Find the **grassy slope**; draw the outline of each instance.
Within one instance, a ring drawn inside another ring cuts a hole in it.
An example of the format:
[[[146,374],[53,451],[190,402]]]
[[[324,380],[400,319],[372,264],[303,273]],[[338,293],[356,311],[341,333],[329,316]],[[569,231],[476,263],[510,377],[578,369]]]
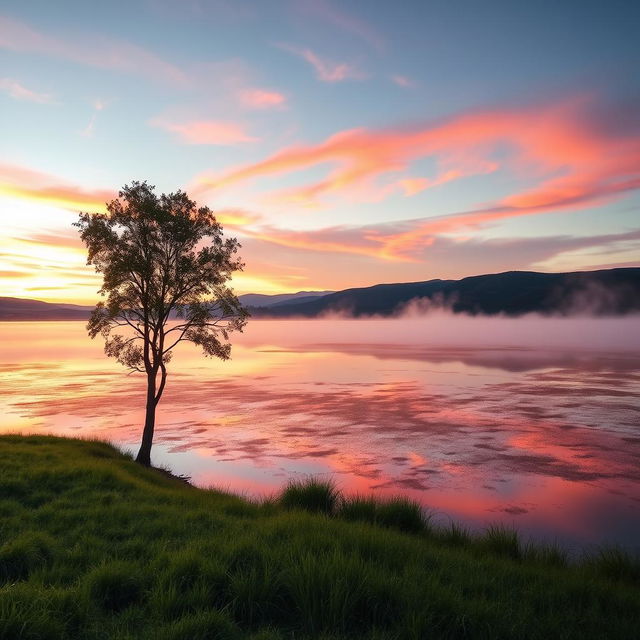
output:
[[[255,505],[229,495],[195,489],[156,471],[143,469],[106,444],[44,437],[0,436],[0,638],[146,638],[161,639],[248,638],[264,640],[283,638],[632,638],[640,626],[640,586],[635,569],[622,562],[616,578],[604,575],[617,567],[599,565],[566,567],[551,554],[519,554],[508,544],[490,546],[489,541],[432,533],[408,534],[372,525],[298,511],[287,511],[275,504]]]

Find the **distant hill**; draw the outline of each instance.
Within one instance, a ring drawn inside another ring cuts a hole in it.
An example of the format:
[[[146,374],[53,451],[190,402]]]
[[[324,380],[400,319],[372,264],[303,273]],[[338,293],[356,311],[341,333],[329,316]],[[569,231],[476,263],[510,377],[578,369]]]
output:
[[[0,297],[0,321],[53,321],[76,320],[87,320],[94,307],[59,303],[51,303],[35,300],[10,297]],[[274,295],[256,294],[245,294],[238,297],[245,306],[254,306],[262,308],[268,308],[272,305],[277,305],[282,303],[295,304],[300,301],[313,301],[333,291],[302,291],[291,294],[278,294]]]
[[[344,290],[309,301],[299,301],[295,304],[282,303],[265,308],[250,308],[253,315],[259,317],[286,317],[297,316],[312,317],[330,313],[339,313],[355,317],[371,315],[391,316],[403,312],[411,302],[422,308],[444,307],[456,313],[519,315],[532,312],[569,315],[576,313],[589,313],[597,315],[618,315],[640,311],[640,268],[620,268],[587,272],[547,273],[515,271],[469,277],[459,280],[431,280],[422,282],[386,284]]]
[[[445,308],[457,313],[491,315],[502,314],[514,316],[532,312],[567,315],[582,313],[597,315],[620,315],[640,311],[640,267],[580,272],[546,273],[517,271],[468,277],[458,280],[433,280],[409,283],[383,284],[334,292],[314,291],[303,291],[293,294],[245,294],[238,297],[255,317],[285,318],[290,317],[314,317],[334,313],[357,317],[373,315],[392,316],[407,311],[411,303],[419,310]],[[86,320],[93,307],[52,303],[14,298],[0,297],[0,321],[55,320]]]
[[[67,304],[50,303],[34,300],[6,297],[0,297],[0,321],[27,321],[36,320],[40,321],[55,320],[87,320],[93,307]]]
[[[238,296],[238,298],[243,305],[253,307],[267,307],[287,303],[296,304],[302,301],[307,302],[318,299],[324,296],[336,292],[332,291],[301,291],[296,293],[280,294],[269,295],[267,294],[255,294],[251,293]]]

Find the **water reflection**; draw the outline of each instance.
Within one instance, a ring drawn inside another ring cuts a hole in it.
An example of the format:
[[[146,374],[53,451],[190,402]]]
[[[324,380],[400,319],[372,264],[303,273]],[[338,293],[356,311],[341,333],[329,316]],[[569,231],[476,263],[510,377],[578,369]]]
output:
[[[634,548],[640,521],[640,361],[637,350],[571,350],[555,346],[509,345],[444,345],[418,338],[395,320],[396,343],[389,343],[389,326],[368,322],[341,321],[253,322],[248,333],[236,341],[232,362],[207,361],[188,348],[176,357],[160,410],[154,462],[167,465],[201,485],[215,485],[252,494],[273,492],[294,474],[331,474],[347,492],[408,493],[436,511],[441,519],[453,518],[477,527],[500,520],[538,538],[557,539],[574,546],[613,541]],[[106,438],[131,449],[137,445],[143,420],[143,378],[130,375],[102,355],[101,343],[88,340],[81,323],[0,324],[2,379],[0,429]]]

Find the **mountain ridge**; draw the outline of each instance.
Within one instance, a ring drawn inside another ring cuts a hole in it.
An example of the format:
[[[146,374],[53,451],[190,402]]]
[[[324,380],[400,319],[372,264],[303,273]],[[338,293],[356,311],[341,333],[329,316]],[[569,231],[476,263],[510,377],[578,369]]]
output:
[[[332,314],[339,314],[351,317],[381,316],[390,317],[402,314],[412,302],[422,311],[442,307],[454,313],[466,313],[474,315],[521,315],[527,313],[570,315],[577,313],[590,313],[594,315],[621,315],[640,311],[640,267],[619,267],[621,268],[555,273],[528,271],[508,271],[495,274],[483,274],[455,280],[434,279],[422,281],[377,284],[366,287],[355,287],[335,292],[319,291],[303,291],[292,294],[244,294],[238,297],[256,318],[309,318]],[[93,307],[6,297],[0,297],[0,321],[17,321],[86,320]],[[256,300],[264,303],[256,306]]]
[[[553,273],[529,271],[510,271],[494,274],[485,274],[454,280],[436,279],[406,283],[387,283],[348,289],[324,296],[318,300],[291,305],[284,304],[269,308],[250,308],[256,317],[289,317],[293,316],[312,317],[334,313],[357,317],[373,315],[390,316],[400,314],[411,301],[421,301],[423,310],[435,307],[448,309],[454,313],[468,313],[474,315],[518,315],[534,313],[570,315],[574,313],[591,313],[595,315],[619,315],[640,311],[640,266],[599,270]]]

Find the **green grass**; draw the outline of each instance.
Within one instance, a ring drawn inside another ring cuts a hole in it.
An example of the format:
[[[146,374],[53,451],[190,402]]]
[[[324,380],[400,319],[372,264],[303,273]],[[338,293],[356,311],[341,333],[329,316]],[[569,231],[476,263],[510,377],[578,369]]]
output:
[[[353,496],[342,500],[338,516],[349,521],[361,521],[384,527],[394,528],[407,533],[425,533],[430,531],[430,518],[419,504],[403,496],[399,496],[381,500],[367,496]]]
[[[494,638],[545,639],[634,638],[640,625],[640,564],[618,549],[604,550],[573,563],[557,547],[524,545],[512,531],[495,527],[477,536],[458,526],[436,528],[418,505],[401,498],[379,501],[364,497],[344,498],[333,484],[313,481],[288,486],[277,499],[256,504],[228,494],[197,489],[157,471],[143,468],[104,443],[43,437],[0,436],[0,639],[82,639],[224,640],[359,639]]]
[[[285,509],[302,509],[311,512],[332,515],[337,511],[341,500],[341,493],[331,480],[323,480],[310,477],[305,479],[296,479],[289,481],[278,501]]]

